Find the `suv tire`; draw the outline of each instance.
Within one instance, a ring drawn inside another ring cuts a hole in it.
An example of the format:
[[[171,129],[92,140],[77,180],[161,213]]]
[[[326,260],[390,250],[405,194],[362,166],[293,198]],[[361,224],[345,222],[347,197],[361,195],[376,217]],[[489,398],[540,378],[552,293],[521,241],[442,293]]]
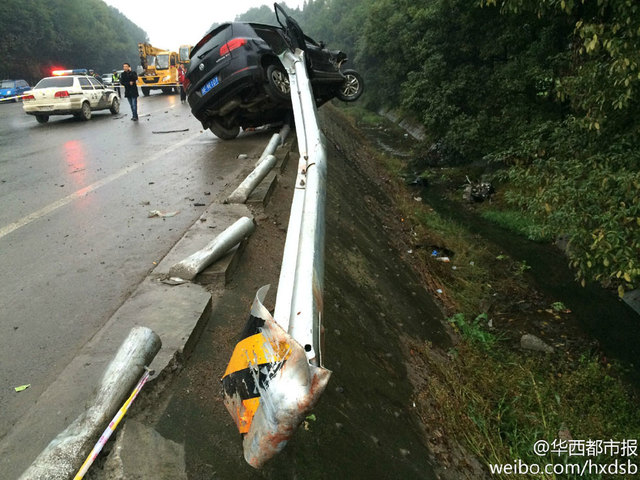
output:
[[[356,70],[347,69],[342,72],[345,77],[345,82],[340,87],[336,96],[340,100],[346,102],[352,102],[358,99],[363,94],[364,84],[362,77]]]
[[[35,115],[37,122],[43,124],[48,122],[49,118],[49,116],[47,115]]]
[[[290,85],[288,75],[282,65],[270,64],[267,69],[266,73],[267,77],[267,87],[266,89],[269,96],[275,101],[280,102],[290,100]]]
[[[224,140],[230,140],[235,139],[238,135],[240,130],[240,126],[227,127],[223,125],[218,118],[214,118],[210,120],[209,128],[213,134],[220,138]]]

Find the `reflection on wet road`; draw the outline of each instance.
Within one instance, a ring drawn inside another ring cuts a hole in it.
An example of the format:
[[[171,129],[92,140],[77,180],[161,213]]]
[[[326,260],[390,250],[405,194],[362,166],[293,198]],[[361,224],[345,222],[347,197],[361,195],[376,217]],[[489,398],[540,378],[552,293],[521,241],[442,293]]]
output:
[[[123,104],[121,113],[95,112],[91,121],[83,122],[69,116],[51,117],[49,123],[42,125],[23,113],[21,104],[0,105],[0,270],[3,274],[0,290],[1,307],[0,318],[0,437],[4,436],[12,424],[31,406],[82,346],[103,325],[129,294],[194,222],[205,208],[193,204],[210,204],[249,167],[251,160],[237,161],[238,153],[256,154],[262,151],[270,133],[247,134],[232,142],[222,142],[200,126],[176,95],[154,95],[140,99],[139,122],[131,122],[127,105]],[[148,218],[148,211],[157,210],[179,210],[179,215],[169,218]],[[31,388],[17,394],[12,387],[31,383]],[[153,131],[186,130],[158,135]]]

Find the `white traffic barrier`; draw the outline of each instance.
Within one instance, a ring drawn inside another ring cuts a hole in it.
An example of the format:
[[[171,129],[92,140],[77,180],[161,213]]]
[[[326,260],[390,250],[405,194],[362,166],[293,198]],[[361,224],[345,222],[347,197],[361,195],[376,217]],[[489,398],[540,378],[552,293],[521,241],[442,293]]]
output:
[[[267,155],[255,168],[227,199],[226,199],[224,203],[245,203],[251,193],[274,167],[277,161],[276,157],[272,155]]]
[[[208,266],[220,258],[234,246],[254,232],[255,226],[253,220],[247,217],[242,217],[220,234],[204,248],[178,263],[172,266],[169,271],[169,277],[178,277],[185,280],[192,280],[202,271]]]
[[[324,247],[325,229],[324,222],[326,187],[326,153],[322,135],[318,125],[317,112],[310,82],[307,74],[303,52],[297,49],[295,54],[288,51],[281,56],[282,62],[288,71],[300,154],[296,182],[278,287],[274,316],[276,322],[304,347],[309,362],[317,366],[322,366],[321,337],[322,302],[324,279]]]
[[[321,344],[323,296],[326,176],[326,154],[321,133],[318,127],[316,107],[304,60],[304,52],[297,49],[295,53],[287,51],[280,58],[288,73],[300,155],[298,171],[292,204],[273,318],[261,304],[267,291],[264,287],[258,291],[248,326],[257,325],[258,333],[237,343],[223,380],[224,402],[244,436],[243,447],[245,460],[255,468],[259,468],[268,460],[282,450],[304,417],[313,407],[325,389],[331,373],[322,366]],[[238,388],[247,372],[253,376],[256,397],[247,399]]]
[[[107,368],[98,391],[90,407],[52,441],[21,476],[19,480],[58,480],[71,479],[78,470],[94,445],[100,434],[130,393],[145,370],[145,366],[149,365],[161,347],[161,340],[153,331],[146,327],[137,326],[133,328],[119,349],[114,359]]]

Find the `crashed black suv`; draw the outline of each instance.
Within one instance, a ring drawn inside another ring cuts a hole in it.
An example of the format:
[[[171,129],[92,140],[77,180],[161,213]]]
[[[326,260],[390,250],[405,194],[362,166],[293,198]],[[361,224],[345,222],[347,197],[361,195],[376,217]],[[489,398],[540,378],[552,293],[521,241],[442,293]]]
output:
[[[342,51],[330,51],[304,34],[298,25],[279,5],[274,4],[278,26],[238,22],[222,24],[207,34],[191,51],[190,64],[184,83],[192,113],[207,128],[222,139],[233,139],[239,134],[240,128],[246,129],[284,120],[291,111],[291,103],[288,74],[277,56],[287,49],[301,48],[304,52],[315,99],[318,106],[334,97],[347,102],[356,100],[363,92],[363,80],[355,70],[341,70],[342,65],[348,58]]]

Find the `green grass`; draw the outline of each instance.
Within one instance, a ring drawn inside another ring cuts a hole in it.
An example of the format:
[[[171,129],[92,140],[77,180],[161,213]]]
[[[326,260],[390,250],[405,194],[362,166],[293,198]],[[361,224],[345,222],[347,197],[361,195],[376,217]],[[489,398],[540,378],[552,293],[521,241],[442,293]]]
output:
[[[533,453],[533,445],[540,439],[550,443],[557,439],[561,430],[569,433],[574,440],[612,440],[638,439],[640,435],[640,418],[637,414],[637,399],[612,373],[616,367],[602,365],[596,357],[582,357],[570,368],[558,368],[554,359],[542,356],[525,356],[500,348],[489,352],[483,343],[463,335],[466,339],[457,347],[457,355],[451,355],[447,364],[435,363],[426,346],[425,354],[431,374],[427,387],[419,394],[425,403],[420,402],[420,408],[437,408],[441,423],[440,427],[446,434],[464,443],[485,465],[490,463],[505,464],[521,459],[527,463],[583,463],[586,458],[551,455],[540,457]],[[548,478],[579,480],[599,480],[607,477],[594,474],[585,476],[569,475]],[[611,463],[615,459],[601,455],[591,460],[603,464]],[[545,478],[541,476],[496,476],[496,478]]]
[[[540,242],[553,240],[551,235],[547,232],[542,227],[520,212],[514,211],[506,211],[489,209],[482,212],[481,217],[490,221],[506,229],[523,236],[532,241]]]

